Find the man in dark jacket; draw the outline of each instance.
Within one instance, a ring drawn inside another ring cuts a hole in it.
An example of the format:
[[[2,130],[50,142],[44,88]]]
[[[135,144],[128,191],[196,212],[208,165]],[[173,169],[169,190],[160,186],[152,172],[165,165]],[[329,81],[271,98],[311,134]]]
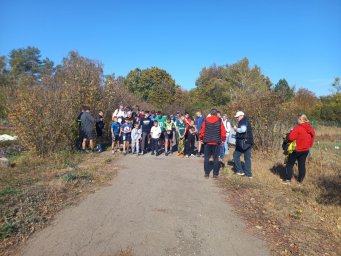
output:
[[[142,135],[141,150],[142,154],[144,154],[147,152],[149,135],[152,127],[153,125],[153,123],[149,116],[149,111],[145,111],[145,115],[144,116],[140,121],[142,131]]]
[[[212,155],[213,157],[213,178],[217,178],[219,174],[219,160],[218,162],[219,150],[220,144],[225,142],[226,136],[226,132],[223,124],[221,120],[217,115],[217,109],[212,109],[210,115],[203,121],[200,133],[200,138],[204,144],[204,165],[205,177],[208,178],[211,170],[209,160]]]
[[[85,150],[86,148],[86,143],[88,139],[89,141],[91,151],[92,150],[94,150],[94,129],[95,121],[94,116],[93,118],[89,112],[90,112],[90,109],[87,105],[86,107],[85,105],[83,114],[81,116],[81,131],[83,135],[82,149]]]
[[[236,174],[242,176],[246,175],[247,177],[252,178],[251,165],[251,147],[253,143],[253,137],[252,128],[250,123],[245,116],[244,112],[238,111],[235,116],[238,121],[238,127],[234,126],[234,130],[236,131],[236,147],[233,156],[236,172]],[[241,164],[240,159],[241,154],[244,154],[245,168],[244,172]]]

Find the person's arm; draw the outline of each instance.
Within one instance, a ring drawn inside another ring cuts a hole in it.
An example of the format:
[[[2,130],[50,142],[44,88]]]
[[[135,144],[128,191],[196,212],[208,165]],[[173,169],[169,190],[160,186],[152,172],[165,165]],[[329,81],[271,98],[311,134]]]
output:
[[[245,125],[243,125],[239,128],[235,127],[236,132],[239,133],[245,133],[247,129],[247,126]]]
[[[230,133],[231,131],[231,124],[232,123],[228,122],[226,124],[226,133]]]
[[[195,128],[194,133],[195,134],[198,132],[197,127],[196,125],[192,126]]]
[[[226,138],[226,132],[225,127],[223,123],[223,122],[220,123],[221,133],[221,141],[224,142],[225,142]]]
[[[299,126],[296,126],[290,133],[288,137],[289,141],[293,141],[297,139],[298,135]]]
[[[204,120],[201,127],[199,138],[200,136],[200,140],[203,140],[204,137],[206,124]]]

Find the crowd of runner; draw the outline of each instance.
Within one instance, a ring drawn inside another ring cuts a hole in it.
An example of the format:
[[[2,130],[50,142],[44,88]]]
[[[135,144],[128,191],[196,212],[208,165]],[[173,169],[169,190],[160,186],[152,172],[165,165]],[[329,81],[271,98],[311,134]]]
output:
[[[138,155],[143,155],[149,153],[157,156],[164,153],[167,156],[175,151],[179,157],[186,157],[201,156],[203,152],[202,142],[200,139],[200,134],[205,117],[199,110],[194,117],[186,113],[179,113],[166,115],[160,112],[139,110],[134,111],[130,110],[126,110],[121,106],[115,110],[112,116],[111,132],[112,142],[112,153],[119,152],[126,154],[130,153]],[[222,119],[226,131],[226,135],[229,135],[232,125],[225,114]],[[227,141],[222,145],[220,156],[222,160],[225,154],[228,154],[228,144]]]

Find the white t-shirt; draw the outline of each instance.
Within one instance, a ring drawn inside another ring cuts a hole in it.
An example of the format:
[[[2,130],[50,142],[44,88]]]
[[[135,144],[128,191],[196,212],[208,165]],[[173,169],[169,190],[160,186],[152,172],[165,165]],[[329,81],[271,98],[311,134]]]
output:
[[[161,129],[158,125],[157,127],[153,126],[151,129],[151,137],[154,139],[158,139],[160,137],[161,133]]]
[[[229,120],[228,119],[226,120],[222,120],[224,126],[227,134],[229,134],[231,130],[231,124]]]

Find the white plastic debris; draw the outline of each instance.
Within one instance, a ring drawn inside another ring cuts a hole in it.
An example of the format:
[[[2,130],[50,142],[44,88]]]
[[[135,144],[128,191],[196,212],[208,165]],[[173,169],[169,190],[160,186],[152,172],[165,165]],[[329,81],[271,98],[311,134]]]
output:
[[[17,136],[13,136],[5,134],[1,135],[0,136],[0,141],[10,141],[17,140],[18,138]]]

